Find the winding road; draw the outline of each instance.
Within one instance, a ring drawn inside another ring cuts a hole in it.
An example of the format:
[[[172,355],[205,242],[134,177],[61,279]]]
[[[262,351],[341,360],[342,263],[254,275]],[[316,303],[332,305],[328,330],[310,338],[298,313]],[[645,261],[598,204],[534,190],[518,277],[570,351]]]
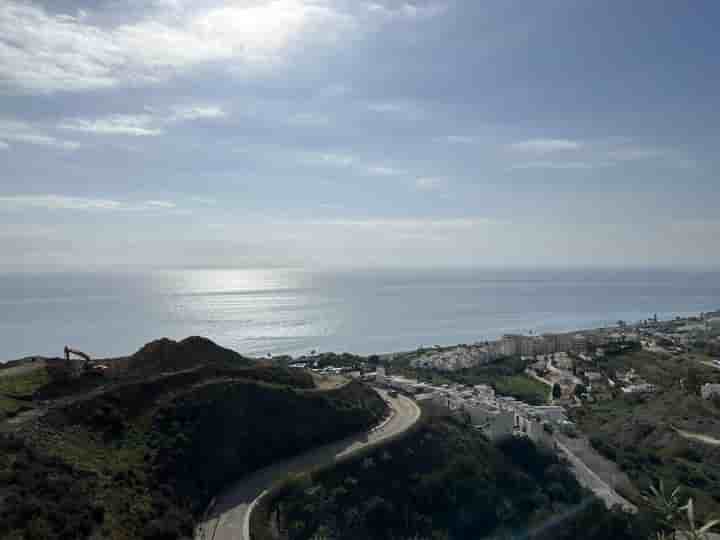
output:
[[[674,431],[684,438],[696,441],[715,446],[720,446],[720,439],[711,436],[693,432],[682,430],[674,426],[671,426]]]
[[[198,526],[195,533],[195,540],[250,540],[249,525],[251,512],[260,497],[275,483],[289,476],[346,460],[362,450],[378,446],[390,438],[411,428],[420,419],[420,409],[413,400],[403,396],[391,397],[384,390],[377,390],[390,406],[392,411],[390,416],[380,424],[368,432],[325,445],[285,461],[277,463],[250,474],[219,496],[205,521]]]

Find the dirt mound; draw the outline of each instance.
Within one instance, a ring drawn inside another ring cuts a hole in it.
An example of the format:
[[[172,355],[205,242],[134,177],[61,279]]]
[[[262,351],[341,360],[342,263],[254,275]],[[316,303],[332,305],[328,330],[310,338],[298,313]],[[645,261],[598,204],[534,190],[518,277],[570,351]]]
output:
[[[177,371],[207,364],[228,363],[233,363],[237,365],[246,365],[252,362],[235,351],[221,347],[207,338],[193,336],[178,342],[167,338],[156,340],[147,344],[129,358],[129,371],[134,372],[152,373]]]

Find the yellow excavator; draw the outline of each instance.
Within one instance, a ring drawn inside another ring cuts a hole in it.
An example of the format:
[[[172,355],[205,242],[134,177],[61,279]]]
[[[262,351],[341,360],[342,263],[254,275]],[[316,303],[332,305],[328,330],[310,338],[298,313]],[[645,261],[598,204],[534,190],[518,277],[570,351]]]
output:
[[[65,346],[64,349],[65,359],[69,368],[71,364],[71,360],[70,356],[73,355],[82,358],[84,362],[81,369],[83,374],[87,374],[102,375],[107,368],[107,366],[101,364],[97,364],[93,362],[89,355],[81,351]]]

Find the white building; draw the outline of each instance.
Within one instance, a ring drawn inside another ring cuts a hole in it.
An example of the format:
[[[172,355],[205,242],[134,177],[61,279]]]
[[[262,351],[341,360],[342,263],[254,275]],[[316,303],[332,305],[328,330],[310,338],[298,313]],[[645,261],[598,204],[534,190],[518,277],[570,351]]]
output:
[[[706,383],[701,387],[701,395],[703,399],[709,399],[716,396],[720,396],[720,384]]]
[[[642,383],[638,384],[633,384],[626,386],[622,388],[622,392],[625,394],[654,393],[656,389],[655,385],[648,383]]]

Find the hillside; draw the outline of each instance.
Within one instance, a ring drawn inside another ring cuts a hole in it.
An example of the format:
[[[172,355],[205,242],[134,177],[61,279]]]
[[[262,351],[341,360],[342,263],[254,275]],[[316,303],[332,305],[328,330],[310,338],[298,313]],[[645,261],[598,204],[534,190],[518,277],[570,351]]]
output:
[[[607,512],[602,504],[579,486],[570,472],[554,455],[536,447],[527,439],[507,439],[495,447],[479,433],[448,419],[431,418],[418,432],[354,462],[342,465],[333,470],[298,478],[275,503],[263,540],[303,540],[313,538],[341,538],[345,540],[405,539],[410,538],[466,539],[519,537],[596,540],[647,539],[650,531],[641,519],[618,512]]]
[[[48,403],[34,403],[39,416],[5,425],[0,440],[0,538],[61,538],[156,539],[190,537],[195,519],[223,486],[246,473],[297,452],[369,428],[385,414],[385,404],[374,391],[356,382],[328,391],[315,390],[313,379],[306,373],[251,362],[208,341],[195,339],[178,343],[162,341],[143,348],[136,358],[143,361],[124,376],[93,385],[90,391],[82,390]],[[133,369],[140,369],[147,375],[135,376]],[[47,393],[47,384],[36,389]]]
[[[676,429],[720,439],[720,402],[702,399],[699,395],[699,384],[708,381],[720,382],[720,372],[683,357],[672,357],[645,352],[639,352],[608,359],[608,369],[623,369],[634,368],[640,375],[659,387],[659,392],[650,395],[627,397],[618,396],[610,400],[586,405],[573,411],[573,417],[582,431],[590,435],[590,440],[594,447],[607,457],[616,462],[632,481],[637,492],[646,490],[652,482],[662,478],[667,486],[681,486],[685,495],[694,497],[697,509],[701,516],[720,515],[720,446],[703,443],[682,436]]]

